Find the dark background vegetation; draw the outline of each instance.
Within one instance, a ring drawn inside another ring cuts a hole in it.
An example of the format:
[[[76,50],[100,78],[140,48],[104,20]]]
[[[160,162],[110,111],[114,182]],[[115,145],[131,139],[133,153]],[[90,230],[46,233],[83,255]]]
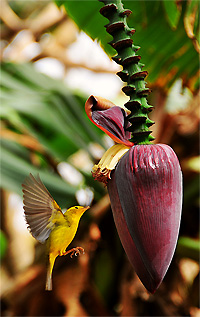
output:
[[[161,286],[154,295],[149,295],[134,272],[123,250],[115,228],[106,189],[92,178],[89,167],[100,159],[99,150],[103,152],[107,147],[103,133],[90,123],[84,112],[84,104],[89,95],[78,89],[72,91],[62,79],[56,80],[38,72],[35,67],[36,62],[46,58],[53,58],[60,62],[64,70],[64,76],[71,69],[86,69],[92,74],[115,74],[109,67],[97,67],[90,65],[89,56],[87,63],[72,62],[67,56],[67,50],[76,40],[76,33],[82,30],[94,39],[97,38],[109,56],[116,54],[107,44],[111,39],[103,27],[108,21],[98,13],[102,3],[95,1],[57,1],[57,5],[50,1],[1,1],[1,179],[1,289],[1,316],[199,316],[199,242],[198,238],[199,216],[199,174],[200,167],[198,142],[199,108],[199,44],[197,40],[199,36],[199,1],[124,1],[124,7],[134,11],[128,21],[129,25],[135,28],[134,43],[140,46],[141,60],[150,74],[147,78],[148,86],[153,90],[148,102],[156,107],[150,117],[157,123],[152,127],[156,143],[165,143],[171,145],[179,158],[183,173],[184,185],[183,213],[178,244],[172,263]],[[21,184],[30,172],[35,174],[39,172],[43,181],[53,196],[63,209],[77,204],[77,193],[83,191],[86,206],[93,193],[92,208],[84,215],[72,246],[82,245],[87,253],[77,258],[64,257],[57,259],[53,276],[53,292],[45,292],[45,247],[35,242],[30,235],[23,231],[18,219],[23,215]],[[61,169],[61,162],[68,163],[67,167],[73,167],[79,172],[79,181],[76,174],[72,173],[73,182],[66,180]],[[33,55],[23,53],[30,44],[36,44],[39,50]],[[120,89],[114,101],[124,98]],[[78,54],[82,54],[81,47]]]

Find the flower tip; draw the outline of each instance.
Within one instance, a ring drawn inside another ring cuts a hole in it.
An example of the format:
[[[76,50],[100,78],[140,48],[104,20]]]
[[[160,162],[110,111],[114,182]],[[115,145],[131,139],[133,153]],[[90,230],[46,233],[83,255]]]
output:
[[[104,110],[111,109],[109,108],[116,106],[112,102],[104,98],[97,96],[91,95],[87,100],[85,104],[85,110],[89,118],[91,118],[93,110]]]
[[[160,276],[158,275],[153,277],[151,276],[150,280],[147,279],[142,276],[138,277],[142,280],[141,281],[147,290],[147,291],[153,295],[154,295],[157,290],[162,282],[164,277],[165,276]]]

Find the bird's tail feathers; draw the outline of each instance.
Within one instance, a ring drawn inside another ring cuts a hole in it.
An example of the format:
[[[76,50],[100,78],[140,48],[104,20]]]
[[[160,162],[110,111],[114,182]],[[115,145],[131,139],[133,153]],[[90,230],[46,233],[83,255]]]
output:
[[[50,291],[52,290],[52,272],[54,264],[56,257],[54,254],[49,254],[49,262],[47,270],[46,283],[46,285],[45,290]]]

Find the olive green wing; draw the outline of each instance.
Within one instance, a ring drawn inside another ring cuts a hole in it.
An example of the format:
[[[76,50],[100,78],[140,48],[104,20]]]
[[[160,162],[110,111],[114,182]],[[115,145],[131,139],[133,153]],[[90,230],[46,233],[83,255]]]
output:
[[[64,221],[64,216],[60,208],[51,195],[40,179],[39,174],[36,179],[31,173],[22,185],[23,189],[23,199],[24,207],[23,205],[24,210],[25,218],[31,233],[33,236],[35,238],[42,243],[48,238],[51,232],[54,227],[56,222]]]

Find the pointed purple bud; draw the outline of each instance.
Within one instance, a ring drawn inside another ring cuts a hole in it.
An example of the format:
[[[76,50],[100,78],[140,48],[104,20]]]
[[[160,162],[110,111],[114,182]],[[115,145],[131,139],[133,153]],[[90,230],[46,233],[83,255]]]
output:
[[[154,293],[162,281],[171,262],[177,242],[180,223],[182,203],[182,175],[179,163],[176,155],[173,150],[169,146],[162,144],[137,145],[132,147],[120,160],[116,168],[111,175],[111,180],[108,181],[108,190],[111,201],[111,205],[116,226],[123,246],[131,263],[142,282],[149,292]]]

